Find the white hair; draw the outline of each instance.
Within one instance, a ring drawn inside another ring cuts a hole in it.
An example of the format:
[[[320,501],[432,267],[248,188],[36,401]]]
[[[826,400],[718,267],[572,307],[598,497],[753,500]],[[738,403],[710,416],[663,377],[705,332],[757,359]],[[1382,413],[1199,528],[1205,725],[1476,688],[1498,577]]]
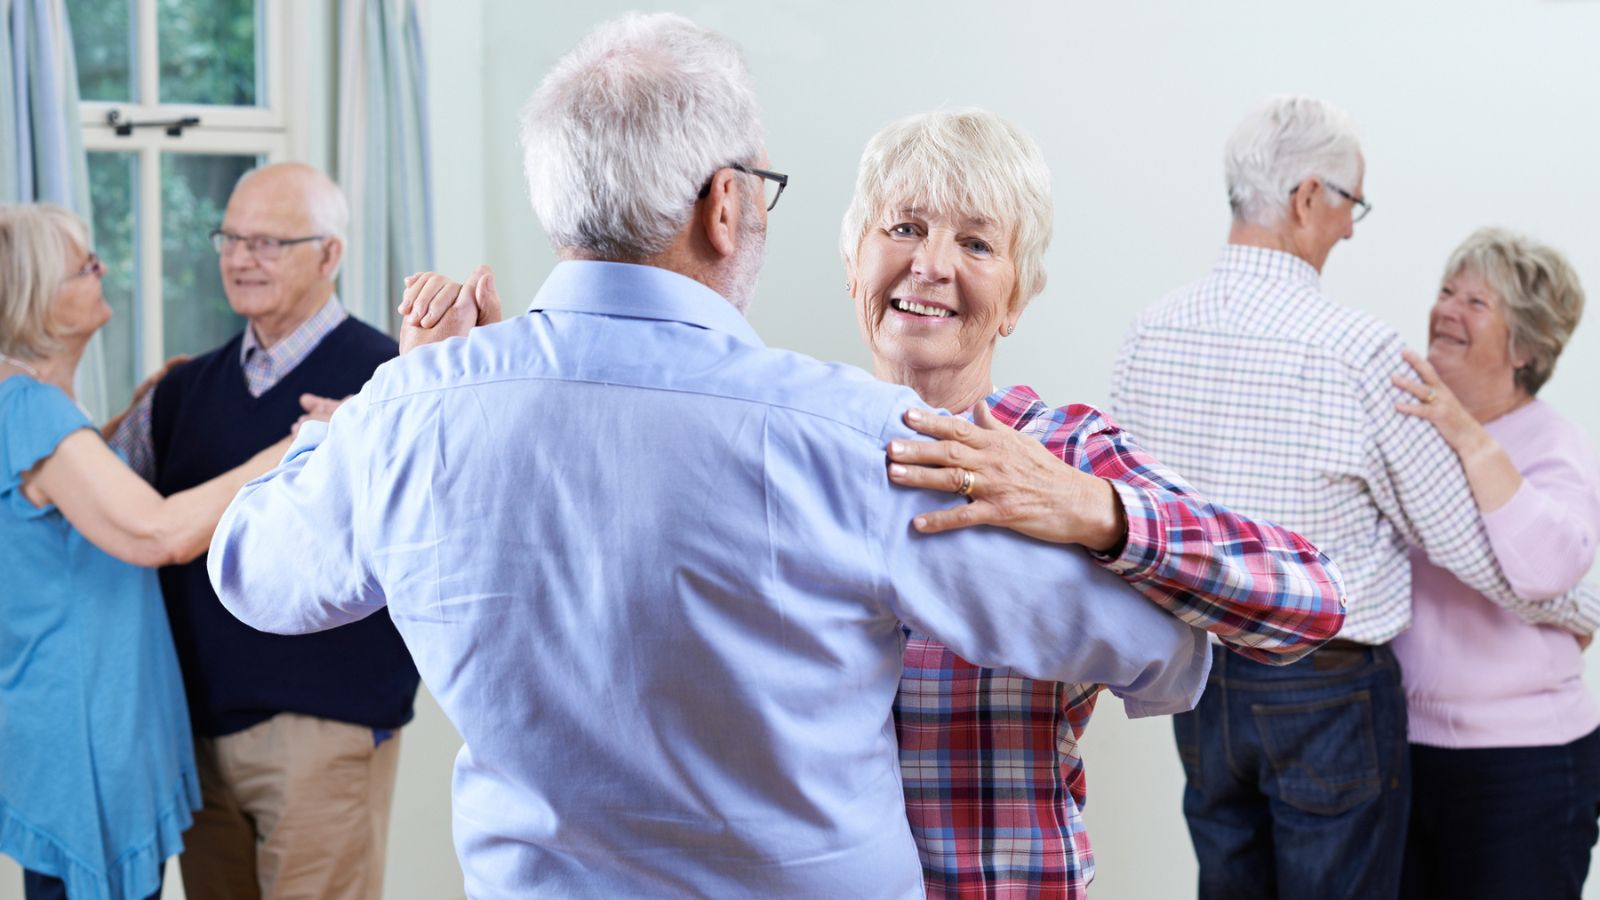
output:
[[[1291,191],[1309,176],[1326,180],[1346,191],[1354,191],[1362,164],[1359,136],[1351,119],[1343,110],[1315,98],[1288,95],[1270,98],[1239,123],[1225,147],[1225,167],[1228,196],[1235,220],[1272,229],[1280,224],[1289,207]],[[1337,192],[1329,191],[1327,201],[1334,206],[1346,201]]]
[[[63,345],[52,333],[51,310],[56,294],[68,277],[66,270],[72,263],[72,249],[88,250],[88,231],[82,219],[65,208],[51,203],[26,203],[0,206],[0,354],[25,360],[36,360],[61,350]]]
[[[688,220],[701,189],[717,170],[735,162],[752,162],[764,145],[758,104],[749,72],[739,49],[730,40],[675,14],[628,15],[600,25],[554,66],[524,107],[520,131],[531,203],[553,246],[605,259],[640,260],[661,252]]]
[[[1043,258],[1051,238],[1053,219],[1050,172],[1038,145],[1016,125],[985,109],[967,108],[912,115],[889,124],[870,139],[860,160],[855,193],[841,225],[840,246],[847,267],[851,267],[871,220],[893,207],[910,206],[993,219],[1012,232],[1010,254],[1016,261],[1016,290],[1010,302],[1023,305],[1043,290],[1046,281]]]
[[[314,167],[301,163],[278,163],[250,169],[241,175],[234,185],[235,192],[249,181],[261,174],[270,172],[279,173],[293,172],[302,185],[302,194],[307,214],[312,226],[320,235],[334,237],[346,244],[350,212],[345,194],[336,182]]]

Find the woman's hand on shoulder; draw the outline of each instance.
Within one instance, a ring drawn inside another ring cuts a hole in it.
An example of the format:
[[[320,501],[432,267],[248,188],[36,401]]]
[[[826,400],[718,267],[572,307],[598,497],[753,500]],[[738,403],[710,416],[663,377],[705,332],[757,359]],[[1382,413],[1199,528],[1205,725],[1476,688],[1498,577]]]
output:
[[[1417,375],[1417,379],[1409,379],[1399,375],[1391,376],[1392,384],[1414,397],[1413,401],[1396,402],[1395,409],[1402,414],[1423,419],[1433,424],[1448,444],[1463,458],[1480,449],[1485,440],[1492,440],[1482,426],[1466,409],[1425,357],[1408,348],[1402,351],[1402,356]]]
[[[888,448],[890,480],[898,485],[944,491],[965,496],[970,503],[917,516],[913,523],[919,532],[932,533],[976,525],[1004,527],[1046,542],[1079,544],[1104,552],[1118,548],[1126,538],[1127,524],[1121,502],[1107,481],[1067,465],[1036,440],[999,422],[981,400],[974,409],[974,422],[915,409],[906,412],[905,424],[934,441],[893,441]]]

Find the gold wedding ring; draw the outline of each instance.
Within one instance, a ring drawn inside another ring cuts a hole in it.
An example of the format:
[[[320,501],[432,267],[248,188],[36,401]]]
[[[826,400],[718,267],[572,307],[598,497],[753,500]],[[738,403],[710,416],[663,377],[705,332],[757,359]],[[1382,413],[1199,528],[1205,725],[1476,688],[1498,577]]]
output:
[[[1424,404],[1430,404],[1434,402],[1437,396],[1437,390],[1434,388],[1430,388],[1428,394],[1421,399]]]
[[[975,474],[970,470],[962,469],[962,480],[956,492],[959,496],[970,499],[973,490],[975,486],[976,480]]]

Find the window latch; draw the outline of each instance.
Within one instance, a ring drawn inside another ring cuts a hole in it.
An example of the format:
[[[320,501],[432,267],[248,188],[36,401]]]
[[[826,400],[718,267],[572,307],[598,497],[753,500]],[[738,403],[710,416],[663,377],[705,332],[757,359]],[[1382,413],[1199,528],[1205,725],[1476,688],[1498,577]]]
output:
[[[188,116],[170,120],[136,122],[122,119],[119,110],[113,109],[106,113],[106,124],[114,129],[115,135],[123,137],[131,136],[135,128],[158,127],[163,128],[169,137],[182,137],[185,128],[198,126],[202,123],[198,116]]]

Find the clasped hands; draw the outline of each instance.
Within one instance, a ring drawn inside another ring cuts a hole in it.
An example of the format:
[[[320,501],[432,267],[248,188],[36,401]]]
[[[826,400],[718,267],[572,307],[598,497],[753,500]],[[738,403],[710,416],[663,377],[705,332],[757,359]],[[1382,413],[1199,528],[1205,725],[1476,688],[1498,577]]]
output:
[[[466,334],[475,326],[498,322],[501,318],[501,303],[496,290],[494,274],[488,265],[479,265],[463,284],[434,272],[415,273],[405,279],[406,289],[397,311],[402,317],[399,345],[401,355],[419,346]]]
[[[1004,527],[1047,542],[1080,544],[1101,552],[1118,552],[1127,537],[1127,520],[1120,499],[1108,481],[1067,465],[1036,440],[999,422],[981,400],[973,409],[974,421],[912,408],[904,414],[905,424],[934,441],[895,441],[888,444],[889,479],[896,484],[963,494],[969,503],[916,516],[912,524],[919,532],[932,533],[976,525]]]

